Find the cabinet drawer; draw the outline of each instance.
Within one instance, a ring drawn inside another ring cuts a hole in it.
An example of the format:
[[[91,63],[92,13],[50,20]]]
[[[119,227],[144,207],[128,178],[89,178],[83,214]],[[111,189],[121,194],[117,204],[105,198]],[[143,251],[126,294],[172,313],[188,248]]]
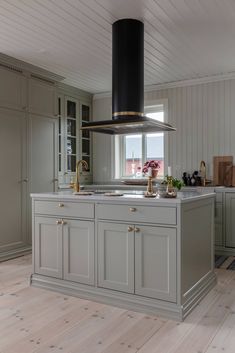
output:
[[[60,216],[78,218],[94,218],[94,204],[90,203],[65,202],[63,201],[35,201],[35,213],[39,214]]]
[[[97,217],[101,219],[112,220],[118,220],[138,223],[141,222],[159,223],[164,224],[176,225],[176,208],[173,207],[147,206],[119,205],[101,204],[97,204]]]

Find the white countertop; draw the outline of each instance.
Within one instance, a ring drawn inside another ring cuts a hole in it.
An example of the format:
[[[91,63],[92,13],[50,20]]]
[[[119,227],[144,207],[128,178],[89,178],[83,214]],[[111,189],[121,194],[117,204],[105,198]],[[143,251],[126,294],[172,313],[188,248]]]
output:
[[[198,200],[206,198],[215,197],[215,193],[213,192],[201,193],[188,191],[178,192],[176,198],[168,198],[160,197],[150,198],[140,194],[136,193],[126,193],[121,196],[107,196],[103,194],[81,195],[75,195],[70,191],[59,191],[61,192],[43,193],[35,193],[31,194],[31,198],[44,199],[51,199],[60,200],[75,201],[100,202],[98,201],[107,202],[112,201],[124,203],[129,202],[139,202],[153,205],[154,204],[164,203],[171,204],[175,204],[189,202],[194,200]]]

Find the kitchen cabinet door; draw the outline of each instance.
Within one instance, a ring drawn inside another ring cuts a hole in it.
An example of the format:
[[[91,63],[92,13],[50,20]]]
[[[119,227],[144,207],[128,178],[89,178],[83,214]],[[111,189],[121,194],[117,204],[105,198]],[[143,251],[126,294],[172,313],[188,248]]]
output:
[[[128,228],[129,226],[125,224],[117,223],[99,222],[98,227],[98,286],[115,290],[132,293],[134,292],[134,231],[127,231],[135,227]]]
[[[63,220],[63,235],[64,257],[63,255],[64,263],[64,279],[72,281],[90,285],[94,285],[94,222],[90,221],[73,220],[69,220],[65,219],[67,220]]]
[[[217,203],[216,201],[215,206],[215,245],[218,246],[223,246],[223,204],[221,203]]]
[[[30,135],[30,191],[33,192],[50,192],[57,191],[58,183],[58,168],[57,164],[58,156],[57,150],[58,142],[58,120],[36,115],[30,115],[29,119],[30,131],[29,135]]]
[[[26,93],[27,81],[26,77],[24,77],[22,73],[0,67],[0,75],[1,79],[0,82],[0,106],[12,109],[21,110],[26,110]]]
[[[24,113],[10,110],[0,109],[0,161],[1,165],[0,170],[0,183],[1,195],[0,218],[0,258],[4,259],[5,254],[11,252],[17,254],[18,249],[23,248],[28,242],[27,230],[26,230],[28,178],[27,171],[27,150],[26,140],[27,132],[27,120]]]
[[[39,274],[58,278],[62,278],[62,232],[63,226],[61,225],[61,221],[55,218],[45,217],[35,217],[35,232],[34,236],[35,246],[35,262],[35,272]]]
[[[58,135],[58,120],[50,118],[34,115],[30,115],[29,118],[29,158],[29,189],[30,193],[51,192],[57,191],[58,187],[57,151],[58,141],[57,135]],[[28,226],[29,232],[31,235],[31,200],[28,194],[28,215],[29,219]]]
[[[135,226],[135,294],[148,297],[175,302],[176,300],[176,229],[170,228],[138,225],[140,226]]]
[[[29,112],[39,115],[51,117],[57,117],[58,115],[57,97],[56,88],[54,84],[42,79],[34,78],[29,78]]]
[[[232,193],[225,193],[225,209],[226,207],[225,216],[225,245],[226,247],[235,248],[235,193],[231,192]]]

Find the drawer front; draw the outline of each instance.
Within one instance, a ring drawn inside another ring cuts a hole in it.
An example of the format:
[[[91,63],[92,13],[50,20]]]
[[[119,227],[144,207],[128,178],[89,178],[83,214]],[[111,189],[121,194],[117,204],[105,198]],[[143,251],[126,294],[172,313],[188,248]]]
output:
[[[60,217],[86,218],[94,218],[94,204],[90,203],[67,202],[61,201],[35,201],[35,213],[39,214],[48,215],[54,215]]]
[[[119,205],[101,204],[97,204],[97,217],[100,219],[113,220],[117,220],[126,221],[134,223],[144,222],[165,224],[176,225],[177,220],[176,217],[176,208],[173,207],[147,206]]]

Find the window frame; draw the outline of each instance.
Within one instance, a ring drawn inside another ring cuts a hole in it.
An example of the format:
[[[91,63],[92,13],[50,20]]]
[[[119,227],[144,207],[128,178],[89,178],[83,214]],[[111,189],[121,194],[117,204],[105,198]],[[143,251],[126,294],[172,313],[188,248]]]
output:
[[[124,173],[125,168],[125,164],[123,156],[125,156],[125,146],[124,139],[126,135],[116,135],[113,139],[112,147],[113,151],[112,155],[114,156],[113,160],[112,167],[113,172],[112,179],[119,180],[131,179],[134,177],[125,176]],[[168,99],[160,99],[158,100],[148,100],[145,104],[144,112],[147,114],[153,112],[162,111],[162,109],[157,110],[157,107],[163,106],[164,116],[164,122],[168,123]],[[164,175],[168,174],[167,173],[168,159],[168,133],[164,133]],[[146,137],[147,133],[144,133],[145,138],[142,138],[142,158],[145,158],[146,154],[147,142]],[[162,180],[165,177],[159,177],[158,179]]]

